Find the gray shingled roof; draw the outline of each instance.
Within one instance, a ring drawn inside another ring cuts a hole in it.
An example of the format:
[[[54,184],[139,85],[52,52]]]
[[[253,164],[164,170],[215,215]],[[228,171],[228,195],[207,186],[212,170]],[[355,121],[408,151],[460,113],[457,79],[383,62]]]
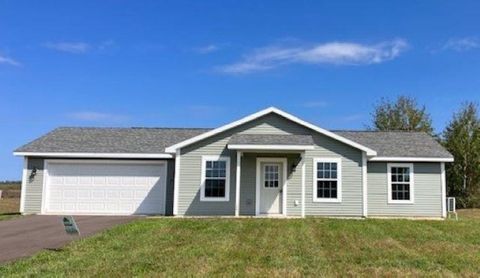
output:
[[[198,128],[58,128],[19,148],[14,152],[69,152],[92,153],[144,153],[161,154],[165,152],[165,148],[205,132],[212,129]],[[333,132],[376,151],[378,156],[401,157],[418,157],[449,158],[453,157],[435,139],[423,132],[381,132],[359,131],[335,131]],[[229,144],[284,144],[307,145],[313,144],[311,136],[305,135],[235,135],[230,139]]]
[[[232,136],[229,141],[228,144],[251,145],[315,145],[312,136],[308,135],[283,135],[261,134],[238,134]]]
[[[423,132],[413,132],[391,131],[382,132],[374,131],[333,131],[334,133],[377,151],[377,156],[394,157],[418,157],[441,158],[452,158],[453,156],[431,136]]]
[[[17,149],[16,152],[69,152],[92,153],[148,153],[159,154],[164,153],[166,147],[203,133],[211,129],[160,128],[75,128],[64,127],[58,128],[35,140]]]

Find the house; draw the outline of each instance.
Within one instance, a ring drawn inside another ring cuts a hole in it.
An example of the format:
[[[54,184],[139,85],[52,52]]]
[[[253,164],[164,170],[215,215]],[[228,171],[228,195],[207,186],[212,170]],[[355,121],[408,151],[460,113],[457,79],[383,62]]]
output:
[[[294,217],[317,216],[353,217],[413,217],[444,218],[446,214],[445,200],[446,196],[445,163],[453,161],[453,157],[428,134],[416,132],[328,131],[281,110],[271,107],[215,129],[161,128],[59,128],[14,151],[15,155],[24,157],[21,210],[25,214],[143,214],[189,216],[283,216]]]

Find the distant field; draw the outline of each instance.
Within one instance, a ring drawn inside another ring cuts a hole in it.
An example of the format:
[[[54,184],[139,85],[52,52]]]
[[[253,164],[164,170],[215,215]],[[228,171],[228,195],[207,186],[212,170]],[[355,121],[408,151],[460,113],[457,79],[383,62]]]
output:
[[[4,220],[9,219],[15,217],[19,215],[20,199],[21,182],[0,182],[0,189],[2,192],[2,199],[0,199],[0,220]]]
[[[0,220],[4,220],[19,216],[20,200],[19,198],[3,198],[1,199],[0,200]]]
[[[21,188],[21,182],[19,181],[17,182],[0,182],[0,190],[20,190]]]

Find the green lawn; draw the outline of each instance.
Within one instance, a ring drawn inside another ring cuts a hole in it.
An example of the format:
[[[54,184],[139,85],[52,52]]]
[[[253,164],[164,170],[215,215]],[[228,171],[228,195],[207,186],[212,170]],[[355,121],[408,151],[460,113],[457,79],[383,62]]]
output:
[[[144,219],[112,229],[99,235],[72,243],[60,251],[44,251],[33,257],[0,267],[0,276],[44,276],[130,276],[134,275],[159,276],[214,276],[237,275],[282,276],[325,275],[329,276],[346,275],[364,276],[381,275],[393,276],[416,275],[452,275],[477,276],[480,271],[480,218],[470,217],[480,213],[471,211],[461,214],[460,221],[423,221],[401,220],[353,220],[309,218],[302,219]]]

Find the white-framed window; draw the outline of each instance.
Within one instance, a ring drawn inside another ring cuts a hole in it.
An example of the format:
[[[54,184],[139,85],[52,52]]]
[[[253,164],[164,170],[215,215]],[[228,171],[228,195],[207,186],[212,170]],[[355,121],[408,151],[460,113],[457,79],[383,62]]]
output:
[[[342,167],[341,158],[313,158],[313,202],[342,202]]]
[[[388,203],[399,204],[412,204],[414,201],[414,167],[412,163],[387,163],[388,185]]]
[[[229,201],[230,181],[230,158],[222,156],[202,156],[202,160],[201,189],[201,195],[200,197],[201,201]]]
[[[279,186],[279,177],[280,165],[278,164],[265,164],[264,167],[264,187],[267,188],[278,188]]]

